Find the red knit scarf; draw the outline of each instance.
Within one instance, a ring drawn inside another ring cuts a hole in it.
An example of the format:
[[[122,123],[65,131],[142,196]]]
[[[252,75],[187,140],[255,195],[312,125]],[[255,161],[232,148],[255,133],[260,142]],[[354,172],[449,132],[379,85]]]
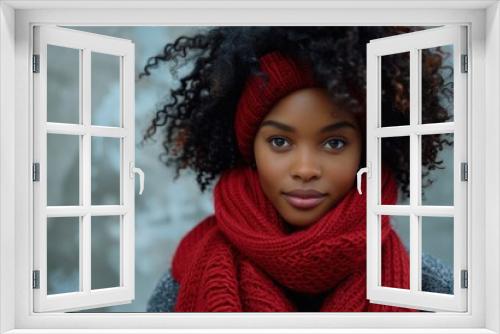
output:
[[[172,271],[174,279],[181,284],[174,311],[183,312],[297,312],[297,307],[283,287],[299,293],[325,295],[319,310],[328,312],[397,311],[415,311],[410,309],[373,304],[366,299],[366,179],[363,180],[363,195],[359,195],[354,187],[338,204],[307,229],[290,233],[275,209],[262,191],[256,171],[246,167],[227,171],[221,177],[215,188],[215,214],[204,219],[183,238],[173,258]],[[387,215],[382,220],[382,286],[409,288],[409,264],[408,255],[398,237],[389,224]],[[395,204],[397,197],[397,183],[387,168],[383,168],[383,191],[384,203]]]

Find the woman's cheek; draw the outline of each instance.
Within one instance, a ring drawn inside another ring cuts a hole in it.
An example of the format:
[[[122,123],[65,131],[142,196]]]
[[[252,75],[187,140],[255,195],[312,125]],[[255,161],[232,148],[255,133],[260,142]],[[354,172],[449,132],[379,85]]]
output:
[[[342,181],[343,187],[346,191],[350,189],[354,184],[355,179],[356,181],[356,175],[359,164],[359,159],[349,159],[345,161],[344,161],[343,165],[342,176]]]
[[[331,189],[332,187],[337,192],[340,190],[344,191],[352,186],[354,181],[356,177],[357,169],[359,162],[354,161],[351,159],[346,157],[334,159],[331,158],[323,163],[324,176],[330,184]]]
[[[259,175],[259,179],[264,192],[270,200],[277,200],[274,197],[278,196],[283,190],[283,182],[288,174],[287,169],[287,159],[282,155],[270,151],[270,149],[260,151],[260,154],[256,157],[257,171]]]
[[[262,171],[260,171],[263,175],[267,183],[277,183],[281,179],[287,175],[287,163],[285,157],[276,156],[276,154],[268,154],[263,162],[261,167]]]

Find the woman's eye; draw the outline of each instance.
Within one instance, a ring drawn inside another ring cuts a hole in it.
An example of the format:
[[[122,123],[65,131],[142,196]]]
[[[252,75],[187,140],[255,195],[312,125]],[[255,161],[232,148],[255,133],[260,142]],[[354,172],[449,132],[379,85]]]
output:
[[[342,149],[345,145],[346,144],[344,140],[340,139],[331,139],[326,142],[326,145],[331,147],[328,148],[335,150],[339,150]]]
[[[283,148],[288,146],[289,144],[287,140],[287,139],[280,137],[272,137],[274,138],[270,138],[269,141],[273,147],[278,148]]]

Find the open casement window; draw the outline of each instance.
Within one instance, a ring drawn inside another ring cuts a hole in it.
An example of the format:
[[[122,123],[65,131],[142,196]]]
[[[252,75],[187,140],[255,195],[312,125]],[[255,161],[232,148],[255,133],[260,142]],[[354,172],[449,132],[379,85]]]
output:
[[[467,108],[467,62],[466,27],[456,26],[445,26],[437,28],[373,40],[367,46],[367,234],[367,298],[376,303],[434,311],[466,311],[467,291],[467,160],[466,122]],[[384,286],[382,280],[383,260],[381,242],[381,223],[384,216],[405,218],[409,225],[409,250],[410,284],[409,289]],[[453,197],[438,204],[423,200],[423,138],[437,134],[452,140],[453,166],[448,166],[452,171]],[[451,252],[452,256],[453,288],[452,293],[440,293],[423,289],[423,246],[428,235],[424,231],[430,224],[451,224],[452,228],[448,236],[452,242]],[[452,101],[447,109],[452,109],[452,118],[438,123],[430,121],[426,112],[427,104],[422,99],[422,91],[430,88],[430,82],[425,82],[423,73],[426,50],[447,50],[452,70]],[[409,175],[409,203],[391,205],[385,203],[381,196],[383,144],[384,140],[401,140],[407,143],[410,158]],[[381,75],[386,57],[400,57],[409,60],[409,122],[403,121],[399,123],[384,120],[384,105],[382,101],[382,92],[388,83],[383,80]]]
[[[141,193],[143,185],[142,171],[134,166],[134,45],[131,41],[51,26],[39,26],[34,28],[33,76],[34,90],[34,258],[33,277],[34,311],[72,311],[128,303],[134,299],[134,176],[137,171],[141,177]],[[98,274],[92,266],[92,258],[102,256],[92,243],[95,238],[104,238],[115,245],[117,273],[114,281],[105,286],[93,284],[93,277]],[[115,101],[95,101],[102,80],[113,80],[115,89]],[[97,77],[99,66],[114,66],[116,77],[112,78]],[[61,261],[74,268],[73,280],[57,280],[64,275]],[[71,87],[73,94],[59,94],[57,84],[62,83]],[[53,68],[65,66],[65,77],[55,77]],[[58,284],[47,284],[54,279]]]

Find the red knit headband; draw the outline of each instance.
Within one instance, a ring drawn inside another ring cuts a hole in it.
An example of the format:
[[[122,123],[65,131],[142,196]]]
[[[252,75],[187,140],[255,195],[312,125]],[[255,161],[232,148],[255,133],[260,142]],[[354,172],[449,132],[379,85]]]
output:
[[[261,70],[268,75],[269,80],[267,84],[263,78],[258,76],[253,75],[247,80],[241,96],[238,103],[234,125],[238,146],[241,153],[246,162],[251,162],[253,159],[253,143],[261,122],[272,108],[276,102],[293,92],[300,89],[318,86],[313,77],[312,70],[309,66],[294,59],[287,57],[278,51],[275,51],[262,56],[259,60]]]

